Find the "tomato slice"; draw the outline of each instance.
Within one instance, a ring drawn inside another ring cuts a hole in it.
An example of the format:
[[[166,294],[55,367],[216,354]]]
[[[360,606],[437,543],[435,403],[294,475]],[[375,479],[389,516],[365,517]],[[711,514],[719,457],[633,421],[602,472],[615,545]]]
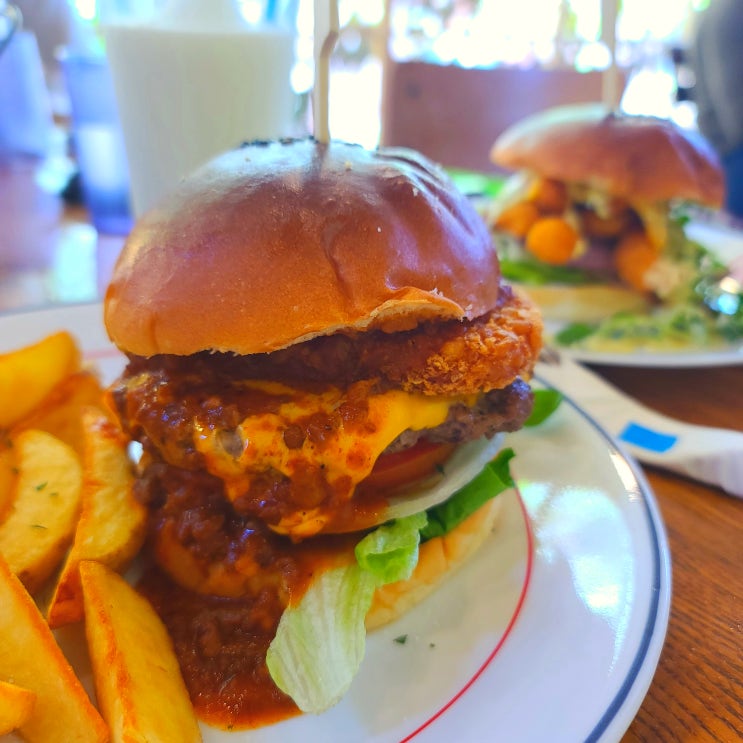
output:
[[[362,484],[367,489],[393,491],[428,476],[434,472],[436,468],[448,459],[456,445],[449,443],[434,443],[421,438],[414,446],[399,452],[380,455],[370,474]]]

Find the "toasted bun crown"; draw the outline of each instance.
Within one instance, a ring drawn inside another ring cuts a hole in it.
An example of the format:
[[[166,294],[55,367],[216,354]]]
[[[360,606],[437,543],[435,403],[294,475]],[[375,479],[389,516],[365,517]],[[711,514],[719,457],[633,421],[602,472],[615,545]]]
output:
[[[342,330],[376,327],[392,330],[414,327],[419,321],[432,318],[473,318],[494,308],[498,294],[499,267],[487,228],[465,197],[458,193],[442,170],[415,152],[399,149],[368,151],[359,146],[334,142],[328,145],[306,140],[253,143],[220,156],[186,179],[172,196],[138,222],[123,248],[105,299],[105,322],[112,341],[125,351],[146,357],[160,353],[186,355],[204,350],[229,351],[241,354],[268,352],[319,336]]]
[[[552,108],[528,118],[507,129],[496,141],[491,151],[491,159],[497,164],[512,170],[531,170],[543,176],[570,182],[587,183],[629,200],[662,201],[677,199],[689,200],[714,207],[721,206],[724,194],[724,182],[719,162],[711,146],[699,136],[683,131],[668,120],[645,116],[632,116],[608,112],[598,104]]]

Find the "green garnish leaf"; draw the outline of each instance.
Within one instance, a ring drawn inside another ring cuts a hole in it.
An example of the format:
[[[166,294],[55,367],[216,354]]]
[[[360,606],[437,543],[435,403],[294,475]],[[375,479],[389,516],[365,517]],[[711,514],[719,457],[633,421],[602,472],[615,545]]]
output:
[[[427,510],[428,522],[420,532],[422,541],[446,534],[476,511],[489,500],[514,485],[510,472],[509,464],[514,455],[513,449],[508,448],[500,451],[496,458],[489,462],[479,475],[444,502]]]
[[[407,634],[404,634],[394,638],[394,642],[398,644],[404,644],[407,642],[408,636]]]
[[[571,267],[551,265],[534,260],[517,260],[501,257],[500,264],[502,275],[509,280],[524,284],[539,285],[557,283],[555,284],[578,285],[596,282],[596,278],[584,270]]]
[[[504,183],[505,179],[501,176],[453,168],[447,170],[448,174],[458,189],[466,195],[488,196],[493,197],[498,194]]]
[[[565,327],[555,335],[555,340],[559,345],[568,346],[583,340],[596,332],[597,326],[585,323],[574,323]]]
[[[536,426],[544,422],[548,417],[552,415],[559,406],[563,399],[563,395],[555,389],[537,389],[533,390],[534,400],[532,411],[529,417],[524,424],[525,427],[531,427]]]

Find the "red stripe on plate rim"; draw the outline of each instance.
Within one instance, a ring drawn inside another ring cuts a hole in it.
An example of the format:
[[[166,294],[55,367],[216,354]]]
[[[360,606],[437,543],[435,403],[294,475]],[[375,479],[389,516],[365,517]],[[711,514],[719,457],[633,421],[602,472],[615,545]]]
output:
[[[413,731],[401,740],[400,743],[408,743],[439,718],[459,700],[474,684],[492,662],[511,633],[522,610],[531,580],[533,566],[534,538],[526,507],[520,493],[516,488],[520,508],[523,516],[527,534],[527,563],[523,586],[513,614],[501,638],[469,680],[439,709]]]

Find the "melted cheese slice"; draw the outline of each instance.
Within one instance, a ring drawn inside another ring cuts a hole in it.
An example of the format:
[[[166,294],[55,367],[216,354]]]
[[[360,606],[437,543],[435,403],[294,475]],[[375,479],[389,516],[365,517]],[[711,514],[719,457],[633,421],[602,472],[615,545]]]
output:
[[[379,455],[406,429],[419,430],[436,427],[446,420],[450,407],[457,402],[474,403],[474,396],[432,397],[393,390],[377,394],[366,394],[367,383],[358,383],[347,390],[331,388],[317,394],[271,382],[249,381],[245,386],[277,398],[274,411],[248,417],[237,427],[236,436],[226,447],[219,431],[196,427],[194,446],[204,455],[208,470],[225,481],[227,496],[234,500],[248,489],[253,476],[274,469],[292,480],[309,471],[321,471],[324,479],[341,497],[350,498],[358,484],[369,475]],[[298,537],[308,536],[320,530],[326,521],[321,508],[308,508],[282,520],[275,530]],[[284,432],[296,426],[303,431],[310,430],[298,446],[288,447]],[[359,393],[364,395],[365,405],[358,405]]]

